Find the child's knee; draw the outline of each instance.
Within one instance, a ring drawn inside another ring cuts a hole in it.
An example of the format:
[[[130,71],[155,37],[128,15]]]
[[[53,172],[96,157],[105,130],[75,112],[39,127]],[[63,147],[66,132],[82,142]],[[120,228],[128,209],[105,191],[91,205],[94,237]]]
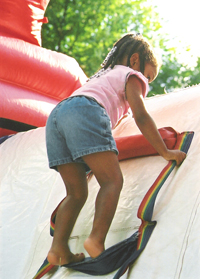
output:
[[[121,191],[123,187],[124,181],[124,179],[122,175],[119,177],[118,186],[119,191]]]
[[[123,187],[124,180],[123,176],[121,172],[119,172],[116,176],[115,174],[114,181],[115,185],[117,186],[120,191],[121,191],[121,190]]]
[[[114,179],[108,182],[108,187],[113,187],[115,191],[121,192],[121,191],[123,187],[124,180],[122,175],[120,174],[118,175],[117,175],[113,178]]]
[[[88,195],[88,190],[86,189],[82,191],[75,194],[73,195],[75,196],[73,196],[76,201],[76,203],[80,204],[82,206],[84,205],[87,199]]]

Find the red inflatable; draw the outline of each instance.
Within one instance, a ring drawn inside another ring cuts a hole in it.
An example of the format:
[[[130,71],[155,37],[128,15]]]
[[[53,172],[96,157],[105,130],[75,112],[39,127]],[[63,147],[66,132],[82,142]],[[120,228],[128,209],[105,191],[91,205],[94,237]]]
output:
[[[71,95],[73,91],[86,82],[87,78],[79,66],[75,59],[66,55],[40,47],[41,23],[46,21],[43,17],[48,1],[36,0],[38,1],[22,0],[2,0],[0,10],[0,91],[0,137],[6,135],[28,130],[36,127],[40,127],[45,125],[47,117],[55,105],[61,100]]]
[[[48,4],[50,0],[0,0],[0,35],[2,36],[14,38],[23,40],[32,44],[41,46],[41,29],[42,23],[47,23],[48,21],[44,14]]]
[[[48,1],[37,0],[33,1],[27,0],[1,0],[0,25],[0,55],[1,59],[0,68],[0,137],[15,133],[22,131],[26,131],[35,128],[45,126],[47,118],[51,111],[59,101],[71,95],[73,91],[86,82],[87,78],[79,66],[75,59],[66,55],[49,50],[40,47],[40,33],[41,23],[45,21],[43,17]],[[119,152],[119,160],[146,155],[152,155],[157,153],[152,146],[148,144],[142,135],[115,138]],[[161,135],[169,148],[172,149],[175,142],[174,135],[175,131],[170,128],[160,130]],[[25,17],[20,16],[24,13]],[[12,25],[10,21],[12,18]]]
[[[118,159],[119,161],[124,160],[131,158],[145,156],[152,155],[156,155],[158,154],[156,150],[153,147],[145,138],[142,134],[137,134],[139,135],[135,135],[123,137],[115,137],[116,144],[119,151]],[[177,141],[177,136],[178,134],[173,128],[169,127],[164,127],[166,128],[161,128],[160,127],[159,132],[165,143],[168,149],[174,149],[175,146]]]

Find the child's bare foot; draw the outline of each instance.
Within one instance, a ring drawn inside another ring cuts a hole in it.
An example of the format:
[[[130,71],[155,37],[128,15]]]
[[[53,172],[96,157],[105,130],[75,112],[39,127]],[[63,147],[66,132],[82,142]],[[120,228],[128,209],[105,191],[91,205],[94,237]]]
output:
[[[49,263],[54,264],[52,265],[57,265],[59,266],[71,263],[80,262],[84,260],[85,256],[83,253],[73,255],[70,251],[68,255],[62,256],[61,256],[50,250],[47,257]]]
[[[105,249],[104,250],[104,245],[101,244],[93,239],[94,238],[89,237],[85,240],[84,245],[84,247],[88,253],[92,258],[94,258],[100,255]]]

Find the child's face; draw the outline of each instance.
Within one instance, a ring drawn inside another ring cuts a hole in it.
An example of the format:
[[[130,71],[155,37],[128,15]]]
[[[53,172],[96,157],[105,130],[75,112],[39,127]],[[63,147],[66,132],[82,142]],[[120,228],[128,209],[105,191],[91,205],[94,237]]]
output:
[[[154,66],[151,65],[153,64],[147,63],[146,62],[144,72],[144,76],[147,78],[149,83],[151,83],[156,78],[158,74],[158,69],[159,71],[158,67]],[[139,54],[137,53],[135,53],[131,56],[130,61],[130,66],[132,69],[140,72],[140,63]]]
[[[153,67],[150,63],[146,63],[145,66],[144,72],[144,76],[147,78],[149,83],[150,83],[154,80],[155,80],[158,74],[158,67],[154,66]]]

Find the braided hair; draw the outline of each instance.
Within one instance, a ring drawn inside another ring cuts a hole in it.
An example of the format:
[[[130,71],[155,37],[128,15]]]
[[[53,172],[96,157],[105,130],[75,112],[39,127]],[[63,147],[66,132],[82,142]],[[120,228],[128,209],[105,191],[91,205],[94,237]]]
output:
[[[91,78],[100,76],[106,69],[110,68],[112,69],[115,65],[120,64],[125,56],[127,56],[127,65],[129,68],[130,64],[130,59],[132,55],[132,54],[137,53],[139,54],[140,64],[140,70],[144,75],[145,63],[149,63],[154,66],[158,67],[159,65],[157,58],[150,43],[140,34],[138,32],[137,34],[129,33],[124,36],[115,43],[110,51],[101,65],[101,69],[94,75]]]

